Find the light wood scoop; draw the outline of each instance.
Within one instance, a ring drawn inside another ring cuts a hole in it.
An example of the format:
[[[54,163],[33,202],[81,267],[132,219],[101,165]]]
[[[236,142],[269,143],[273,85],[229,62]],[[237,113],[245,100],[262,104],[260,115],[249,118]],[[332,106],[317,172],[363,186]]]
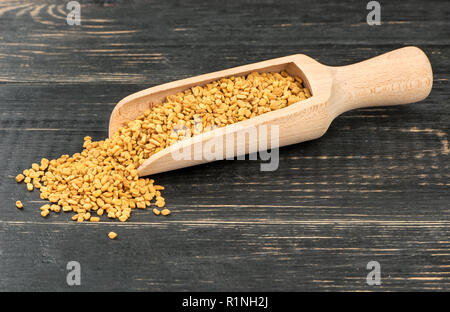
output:
[[[319,138],[326,132],[334,118],[347,111],[362,107],[394,105],[412,103],[425,99],[431,91],[433,80],[431,64],[423,51],[416,47],[404,47],[359,63],[346,66],[332,67],[324,65],[305,55],[299,54],[242,66],[172,82],[146,89],[126,97],[117,104],[112,113],[109,126],[109,137],[113,135],[116,130],[127,122],[135,119],[148,109],[163,102],[167,96],[195,86],[200,86],[224,77],[245,75],[254,72],[278,72],[285,70],[291,75],[296,75],[302,78],[305,86],[311,91],[312,97],[286,107],[228,126],[185,139],[153,155],[138,168],[139,175],[144,176],[218,160],[202,157],[200,149],[192,148],[192,158],[179,160],[174,158],[172,152],[198,144],[206,144],[211,140],[223,139],[223,145],[219,147],[221,159],[231,156],[239,156],[245,147],[245,153],[254,152],[247,140],[227,145],[227,136],[256,127],[277,125],[279,130],[279,145],[275,146],[268,145],[269,149]]]

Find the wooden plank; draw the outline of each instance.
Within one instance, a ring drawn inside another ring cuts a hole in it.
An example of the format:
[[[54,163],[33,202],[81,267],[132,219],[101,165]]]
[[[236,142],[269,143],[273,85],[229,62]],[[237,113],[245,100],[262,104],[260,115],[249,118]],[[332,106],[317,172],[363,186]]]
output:
[[[191,1],[157,3],[135,0],[132,6],[120,1],[109,1],[105,7],[94,1],[82,1],[82,26],[68,26],[65,21],[66,8],[60,2],[4,1],[0,6],[0,290],[74,290],[66,285],[67,261],[79,261],[82,268],[82,290],[362,290],[449,290],[450,261],[449,158],[449,34],[448,7],[441,1],[382,3],[382,26],[367,26],[365,5],[353,2],[281,1],[243,1],[238,4],[209,1],[207,5]],[[115,103],[130,93],[173,80],[289,54],[305,53],[328,65],[345,65],[409,44],[419,45],[429,55],[434,71],[434,90],[425,101],[403,107],[370,108],[350,112],[336,119],[325,136],[318,140],[281,148],[279,169],[274,172],[259,172],[260,161],[223,161],[156,175],[156,182],[166,186],[165,200],[174,213],[170,217],[155,216],[149,211],[139,211],[126,223],[75,224],[68,214],[54,215],[44,221],[39,215],[40,200],[37,192],[28,192],[12,179],[17,173],[42,157],[52,157],[79,152],[85,134],[97,139],[106,138],[109,115]],[[372,260],[381,262],[382,286],[368,286],[366,264]],[[21,212],[13,206],[16,199],[21,199],[26,207]],[[120,235],[116,241],[110,241],[106,235],[112,229]]]
[[[449,236],[449,224],[420,222],[410,224],[374,222],[287,222],[263,221],[238,223],[222,221],[216,223],[205,221],[200,223],[176,222],[175,217],[169,221],[165,220],[146,223],[73,224],[51,222],[0,222],[0,233],[9,243],[2,240],[1,250],[3,259],[0,288],[11,290],[70,290],[66,283],[66,267],[68,261],[79,261],[81,268],[81,290],[137,290],[158,291],[177,290],[204,291],[208,290],[241,291],[252,289],[271,291],[277,290],[294,291],[310,289],[321,290],[375,290],[366,284],[366,263],[376,258],[382,265],[382,284],[376,290],[448,290],[448,268],[442,263],[448,254],[449,241],[435,243],[436,231]],[[110,242],[105,233],[111,230],[118,232],[120,237]]]

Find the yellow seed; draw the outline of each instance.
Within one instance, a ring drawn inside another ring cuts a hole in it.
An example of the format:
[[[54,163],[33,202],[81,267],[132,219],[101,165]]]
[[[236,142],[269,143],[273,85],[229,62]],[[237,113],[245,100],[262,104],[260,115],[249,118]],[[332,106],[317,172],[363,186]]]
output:
[[[161,211],[159,209],[155,208],[152,210],[155,215],[160,215]]]
[[[117,233],[113,232],[109,232],[108,237],[112,240],[116,238],[117,237]]]
[[[170,214],[172,212],[168,209],[163,209],[161,212],[161,214],[165,216]]]
[[[33,185],[31,183],[27,183],[27,190],[29,191],[33,191]]]
[[[26,177],[22,174],[18,174],[15,179],[17,183],[18,183],[22,182],[25,178]]]
[[[46,217],[48,216],[49,212],[49,210],[45,210],[41,211],[41,216],[45,218]]]
[[[23,206],[22,202],[18,200],[17,202],[16,200],[16,206],[18,209],[22,209],[23,207]]]
[[[119,219],[121,222],[125,222],[128,218],[126,215],[121,215],[119,218]]]
[[[60,197],[56,194],[52,194],[48,196],[50,197],[48,198],[50,202],[54,203],[58,202],[59,198]]]
[[[100,198],[97,198],[96,202],[99,207],[103,207],[105,205],[104,201]]]
[[[160,208],[164,207],[165,206],[165,202],[162,200],[158,200],[160,201],[156,201],[155,205]]]
[[[83,205],[83,209],[86,209],[84,210],[89,211],[92,207],[92,205],[88,203],[87,203]]]
[[[90,222],[98,222],[101,220],[99,219],[101,218],[92,216],[90,219]]]
[[[136,207],[140,209],[145,209],[146,207],[145,202],[143,201],[138,202],[136,203]]]
[[[41,160],[41,164],[39,169],[42,170],[43,170],[47,169],[49,164],[49,160],[45,158],[42,158]]]

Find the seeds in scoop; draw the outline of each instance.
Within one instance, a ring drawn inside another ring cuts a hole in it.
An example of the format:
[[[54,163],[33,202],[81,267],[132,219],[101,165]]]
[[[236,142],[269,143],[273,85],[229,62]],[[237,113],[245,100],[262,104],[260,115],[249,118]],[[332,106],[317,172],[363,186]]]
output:
[[[23,205],[21,201],[19,200],[17,201],[16,202],[16,206],[18,209],[22,209],[23,207]]]
[[[161,194],[165,187],[155,184],[153,179],[138,177],[137,169],[148,157],[185,138],[251,118],[274,110],[283,108],[311,97],[309,90],[303,87],[303,81],[298,77],[293,77],[284,71],[280,73],[251,73],[245,76],[225,78],[168,96],[163,103],[143,112],[141,116],[125,124],[110,138],[100,141],[93,141],[90,136],[85,136],[82,151],[71,156],[63,155],[57,159],[50,160],[43,158],[39,164],[34,163],[31,168],[23,171],[24,181],[31,192],[35,187],[41,192],[40,197],[60,207],[65,211],[74,211],[73,221],[82,222],[91,218],[95,210],[100,217],[104,213],[110,218],[124,222],[130,217],[132,210],[137,208],[144,209],[150,206],[151,200],[155,198],[155,206],[162,209],[165,205],[165,201]],[[164,208],[160,213],[164,215],[170,214],[170,210]],[[41,211],[48,214],[51,209]]]
[[[117,233],[113,232],[110,232],[108,235],[108,237],[112,240],[116,238],[117,237]]]

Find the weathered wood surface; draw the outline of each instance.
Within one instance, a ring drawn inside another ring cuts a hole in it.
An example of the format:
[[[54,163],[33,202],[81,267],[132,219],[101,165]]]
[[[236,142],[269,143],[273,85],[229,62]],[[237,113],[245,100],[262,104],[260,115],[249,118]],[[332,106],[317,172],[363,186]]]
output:
[[[0,290],[189,290],[254,290],[298,291],[313,290],[450,290],[449,100],[449,5],[443,1],[382,2],[382,26],[367,26],[365,2],[351,1],[210,1],[203,3],[185,1],[81,1],[81,26],[67,26],[65,2],[35,1],[0,1]],[[280,149],[280,170],[260,173],[258,161],[223,161],[153,176],[158,183],[166,186],[165,197],[174,214],[167,218],[154,216],[150,211],[139,211],[126,223],[76,224],[67,214],[53,215],[46,220],[39,216],[40,199],[37,192],[30,193],[14,183],[13,176],[41,157],[55,157],[80,151],[83,136],[90,135],[97,139],[107,137],[108,119],[115,103],[128,94],[150,86],[199,74],[295,53],[304,53],[328,65],[345,65],[406,45],[417,45],[427,53],[434,67],[434,89],[425,101],[407,106],[356,110],[339,117],[322,139]],[[70,287],[66,284],[66,263],[73,260],[81,262],[82,286]],[[371,259],[381,263],[382,286],[368,286],[366,265]],[[120,235],[116,241],[110,241],[106,235],[112,229]],[[18,198],[24,202],[25,210],[19,211],[13,205]]]

